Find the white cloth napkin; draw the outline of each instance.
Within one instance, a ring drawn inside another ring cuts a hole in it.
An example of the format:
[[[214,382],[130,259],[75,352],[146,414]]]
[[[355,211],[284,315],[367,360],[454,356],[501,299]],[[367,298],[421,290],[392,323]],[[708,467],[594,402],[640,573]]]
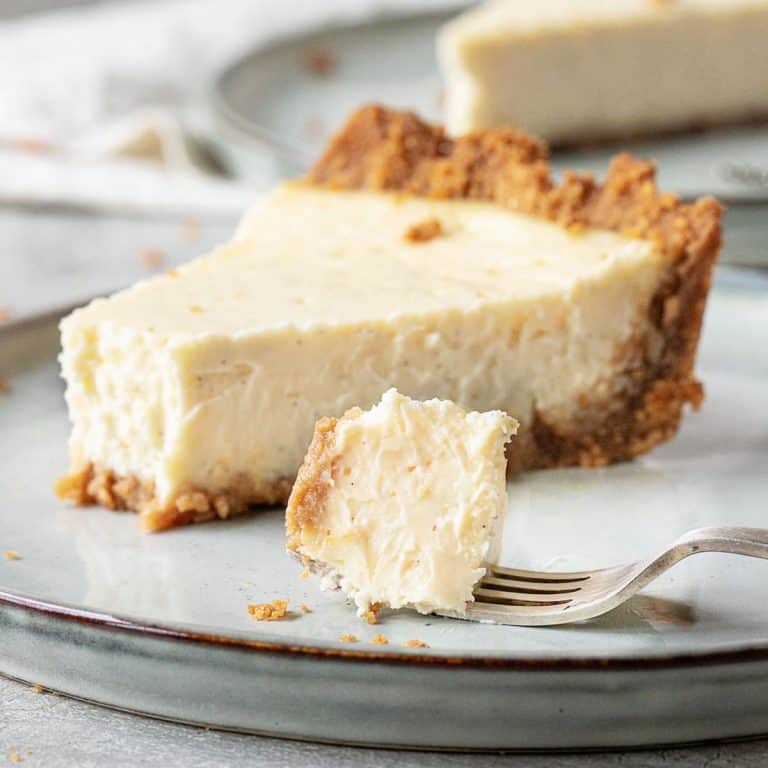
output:
[[[0,202],[56,204],[159,213],[200,213],[229,216],[242,210],[254,194],[249,185],[212,175],[197,155],[193,138],[212,130],[205,103],[213,75],[236,56],[275,37],[333,22],[351,22],[376,12],[420,10],[427,6],[444,7],[445,0],[284,0],[123,0],[100,5],[59,11],[0,23]]]

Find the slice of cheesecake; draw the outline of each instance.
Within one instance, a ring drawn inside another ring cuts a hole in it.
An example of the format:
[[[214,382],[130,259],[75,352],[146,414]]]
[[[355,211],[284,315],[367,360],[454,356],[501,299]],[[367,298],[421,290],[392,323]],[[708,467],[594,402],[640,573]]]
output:
[[[287,506],[286,521],[288,549],[325,576],[324,585],[343,589],[355,602],[362,616],[374,606],[411,607],[425,614],[439,610],[463,613],[474,586],[485,573],[485,564],[496,562],[507,501],[505,445],[518,427],[514,419],[499,411],[467,413],[452,402],[443,400],[415,401],[392,389],[370,410],[351,409],[340,419],[324,418],[319,421]]]
[[[453,134],[509,124],[534,133],[555,144],[571,144],[768,119],[768,0],[545,0],[541,2],[492,0],[450,22],[440,33],[438,49],[446,85],[447,126]]]
[[[603,464],[632,458],[675,434],[684,404],[702,400],[693,365],[712,266],[720,245],[720,206],[710,198],[687,204],[655,190],[653,165],[624,155],[616,159],[604,184],[572,173],[559,186],[551,180],[543,146],[522,135],[499,130],[455,140],[411,115],[368,106],[354,115],[303,181],[282,184],[246,217],[235,240],[189,265],[77,310],[62,322],[62,365],[71,420],[71,474],[59,483],[60,494],[77,502],[137,510],[149,530],[236,514],[251,504],[285,503],[318,418],[373,405],[390,386],[418,399],[448,398],[469,411],[502,410],[519,418],[522,430],[509,455],[514,469]]]

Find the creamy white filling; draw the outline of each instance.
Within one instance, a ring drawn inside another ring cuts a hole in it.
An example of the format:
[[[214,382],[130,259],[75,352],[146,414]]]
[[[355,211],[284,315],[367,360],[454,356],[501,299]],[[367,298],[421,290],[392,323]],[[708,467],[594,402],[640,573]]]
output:
[[[317,418],[371,405],[392,385],[415,398],[448,398],[471,410],[501,409],[527,420],[534,406],[555,418],[567,419],[577,397],[610,377],[622,361],[621,345],[646,329],[648,304],[666,262],[648,243],[601,231],[574,236],[559,227],[486,204],[419,200],[360,193],[335,193],[289,184],[267,199],[243,225],[237,241],[171,275],[154,279],[74,313],[62,323],[62,362],[73,429],[71,444],[74,465],[89,461],[155,483],[160,503],[167,503],[186,485],[224,491],[242,477],[265,484],[296,475]],[[432,216],[442,221],[444,235],[414,246],[402,238],[409,226]]]
[[[376,601],[394,608],[409,606],[423,613],[444,610],[461,612],[472,597],[472,589],[485,572],[485,565],[496,557],[503,519],[507,506],[504,447],[517,427],[513,419],[500,412],[466,413],[451,402],[435,400],[418,403],[390,389],[372,410],[346,417],[337,424],[333,449],[333,478],[316,525],[303,531],[300,552],[332,571],[333,582],[353,598],[362,614]]]
[[[768,3],[763,0],[674,0],[662,4],[647,0],[557,0],[535,3],[495,1],[473,10],[447,25],[439,39],[440,59],[447,83],[447,126],[455,134],[507,123],[554,141],[687,126],[696,122],[718,122],[768,112],[768,58],[765,47],[768,36]]]

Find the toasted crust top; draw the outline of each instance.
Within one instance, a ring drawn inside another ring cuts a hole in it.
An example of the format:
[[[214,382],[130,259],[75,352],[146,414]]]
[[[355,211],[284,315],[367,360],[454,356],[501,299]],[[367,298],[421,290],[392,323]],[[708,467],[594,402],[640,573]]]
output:
[[[526,134],[502,128],[471,133],[458,138],[447,137],[442,126],[425,123],[411,112],[390,110],[378,105],[367,105],[355,112],[332,139],[307,176],[309,182],[338,189],[363,189],[397,192],[439,199],[461,199],[486,201],[561,224],[574,231],[591,226],[653,241],[659,249],[674,256],[696,258],[703,248],[710,250],[713,240],[720,244],[722,205],[709,196],[686,204],[675,195],[657,190],[655,163],[624,153],[613,158],[606,179],[600,184],[589,174],[567,172],[559,185],[552,179],[546,145]]]

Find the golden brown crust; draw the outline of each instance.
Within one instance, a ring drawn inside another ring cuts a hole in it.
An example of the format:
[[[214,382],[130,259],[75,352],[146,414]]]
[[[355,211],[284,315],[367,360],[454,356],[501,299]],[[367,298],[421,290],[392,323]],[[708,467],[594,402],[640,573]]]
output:
[[[312,440],[287,502],[286,517],[287,549],[291,551],[298,551],[301,541],[301,531],[309,527],[314,527],[322,517],[325,506],[325,499],[332,478],[335,453],[333,448],[336,427],[338,420],[334,418],[322,418],[316,424]]]
[[[154,532],[191,523],[204,522],[215,519],[224,519],[243,513],[252,505],[272,505],[286,503],[292,484],[291,479],[284,478],[271,482],[256,482],[244,477],[236,478],[226,491],[214,492],[192,487],[186,488],[176,496],[170,504],[163,506],[157,502],[153,484],[143,482],[134,477],[120,477],[110,470],[89,465],[60,478],[54,487],[58,497],[78,505],[98,504],[112,510],[129,510],[139,513],[142,527],[147,531]]]
[[[668,256],[669,267],[650,304],[648,332],[643,338],[633,340],[637,350],[623,357],[623,369],[618,371],[609,400],[583,393],[587,402],[577,428],[547,422],[546,415],[537,413],[513,445],[512,465],[518,469],[577,465],[596,466],[635,457],[675,434],[685,404],[698,408],[704,392],[692,372],[713,265],[720,249],[722,206],[711,197],[684,204],[674,195],[657,191],[654,163],[623,154],[616,156],[602,185],[588,175],[567,172],[559,185],[551,177],[545,145],[521,133],[503,129],[473,133],[452,140],[441,127],[424,123],[410,112],[397,112],[373,105],[359,109],[335,137],[308,175],[309,182],[338,189],[364,189],[404,193],[439,199],[468,199],[486,201],[561,224],[572,231],[597,227],[648,240]]]

